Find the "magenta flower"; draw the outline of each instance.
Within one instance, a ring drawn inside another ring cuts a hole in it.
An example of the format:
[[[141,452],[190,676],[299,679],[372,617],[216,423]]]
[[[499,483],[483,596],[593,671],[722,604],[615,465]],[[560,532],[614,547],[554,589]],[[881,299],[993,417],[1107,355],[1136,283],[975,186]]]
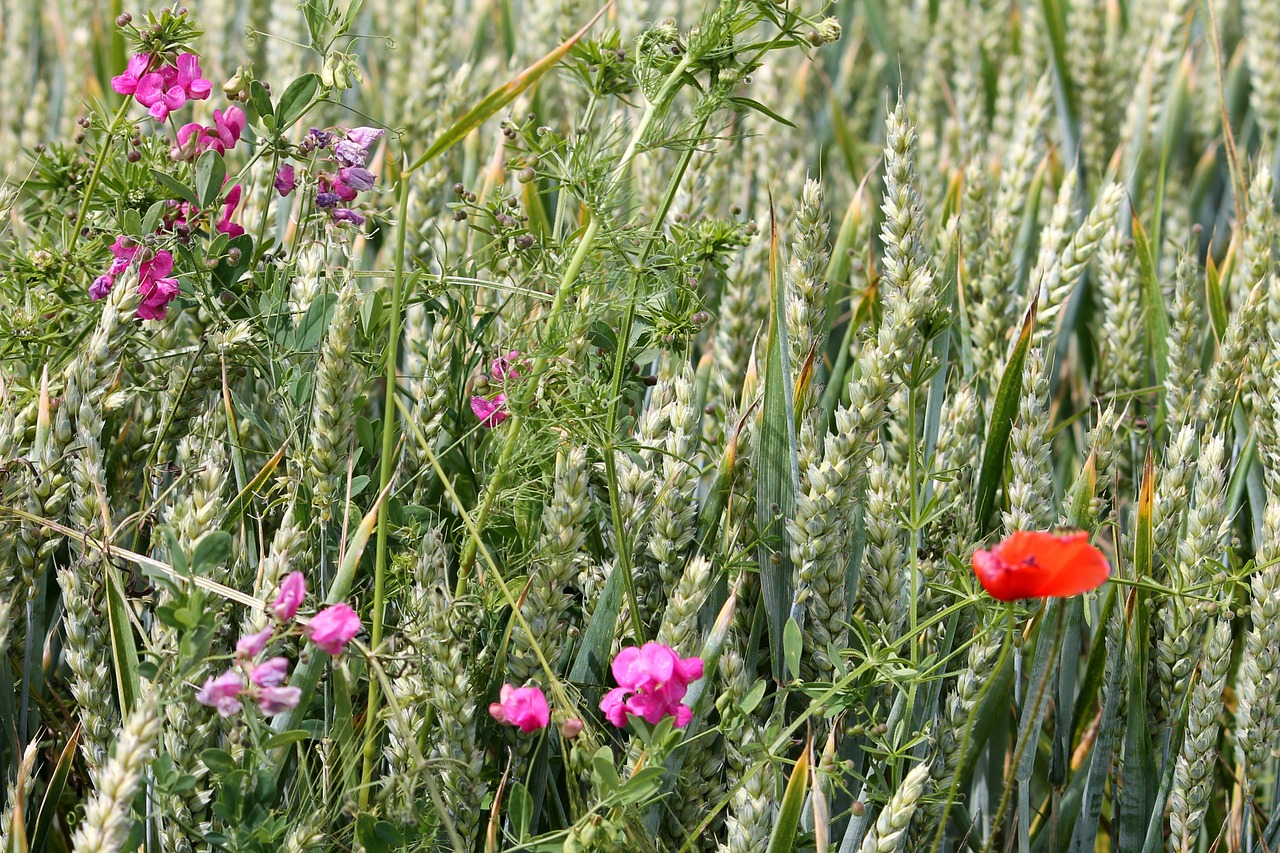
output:
[[[506,406],[507,397],[504,393],[500,393],[495,397],[491,399],[480,396],[471,396],[470,405],[473,412],[480,421],[482,426],[492,429],[508,418],[510,414]]]
[[[196,54],[188,52],[178,56],[176,63],[176,83],[184,92],[187,98],[198,100],[207,99],[211,91],[211,82],[203,77],[199,63],[199,58]]]
[[[145,74],[138,80],[134,93],[135,99],[141,104],[149,108],[149,114],[158,121],[162,122],[166,120],[169,113],[182,107],[188,99],[187,91],[179,83],[179,70],[173,66],[167,65],[156,71]]]
[[[273,635],[273,628],[270,626],[257,633],[244,636],[237,642],[236,651],[236,656],[247,660],[257,657],[263,650]]]
[[[240,225],[231,221],[231,217],[240,202],[242,194],[242,186],[236,183],[228,193],[224,201],[222,216],[216,226],[217,230],[232,238],[245,234],[245,229]]]
[[[301,689],[297,687],[270,686],[261,688],[257,694],[258,705],[261,712],[265,715],[269,716],[293,709],[299,704],[301,697]]]
[[[293,619],[306,595],[306,584],[305,577],[300,571],[293,571],[281,583],[278,594],[272,607],[272,611],[277,619],[283,622]]]
[[[500,356],[494,359],[491,366],[491,374],[496,381],[503,382],[510,381],[520,376],[517,361],[520,355],[519,351],[513,350],[506,356]]]
[[[96,278],[89,288],[89,294],[92,300],[96,301],[103,298],[111,292],[115,282],[115,277],[111,275],[105,274]]]
[[[359,617],[351,607],[343,602],[323,609],[313,617],[308,627],[308,631],[311,641],[328,654],[336,656],[342,652],[345,646],[361,629]]]
[[[167,312],[167,305],[180,293],[177,279],[168,276],[173,267],[172,254],[164,249],[156,252],[152,259],[141,264],[139,270],[139,292],[144,299],[137,309],[137,315],[140,319],[149,320],[165,319]]]
[[[241,675],[234,670],[228,670],[221,675],[209,678],[197,694],[197,702],[216,709],[221,717],[228,717],[240,711],[242,706],[238,697],[245,688]]]
[[[687,692],[687,685],[703,677],[703,662],[697,656],[683,659],[670,647],[651,642],[640,648],[628,647],[620,652],[612,665],[612,672],[619,686],[606,694],[599,705],[609,722],[621,728],[626,725],[628,715],[638,716],[655,725],[667,716],[673,716],[677,727],[684,728],[692,718],[692,710],[681,702]]]
[[[207,127],[195,122],[188,123],[179,128],[176,135],[177,145],[169,152],[172,160],[189,160],[206,150],[213,150],[222,155],[236,146],[248,122],[244,113],[239,107],[231,106],[225,112],[214,109],[214,126]]]
[[[146,53],[137,53],[130,58],[125,73],[112,78],[111,83],[112,89],[117,93],[123,95],[130,95],[134,94],[141,78],[146,74],[152,58]]]
[[[343,223],[347,223],[358,227],[366,221],[364,216],[348,208],[335,208],[330,215],[332,221],[339,224]]]
[[[365,192],[372,190],[374,185],[375,177],[371,171],[361,166],[340,168],[338,173],[339,181],[344,185],[354,191]]]
[[[542,691],[536,687],[527,687],[515,688],[510,684],[504,684],[500,692],[500,702],[491,704],[489,708],[490,715],[500,723],[515,726],[526,734],[545,727],[549,724],[550,717],[548,703]]]
[[[251,682],[258,687],[277,687],[283,684],[288,672],[288,660],[283,657],[274,657],[252,668],[249,677]]]
[[[287,164],[283,164],[278,170],[274,179],[273,185],[282,197],[288,196],[296,187],[297,184],[294,166]]]
[[[357,127],[347,131],[345,138],[337,143],[334,147],[334,157],[341,165],[349,167],[359,166],[363,167],[367,162],[371,148],[384,134],[384,130],[368,127]]]

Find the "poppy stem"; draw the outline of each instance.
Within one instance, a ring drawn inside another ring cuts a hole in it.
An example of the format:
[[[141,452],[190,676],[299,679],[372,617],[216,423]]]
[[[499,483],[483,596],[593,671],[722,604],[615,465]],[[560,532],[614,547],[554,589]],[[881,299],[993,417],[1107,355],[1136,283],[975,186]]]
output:
[[[1024,754],[1031,741],[1038,740],[1039,727],[1036,723],[1044,713],[1048,697],[1048,689],[1053,670],[1052,663],[1057,657],[1060,651],[1064,633],[1065,617],[1065,607],[1059,606],[1054,608],[1056,612],[1054,632],[1048,658],[1049,664],[1045,666],[1043,674],[1037,685],[1029,714],[1024,713],[1011,766],[1015,778],[1006,781],[992,825],[992,831],[985,844],[982,853],[991,853],[1006,816]]]

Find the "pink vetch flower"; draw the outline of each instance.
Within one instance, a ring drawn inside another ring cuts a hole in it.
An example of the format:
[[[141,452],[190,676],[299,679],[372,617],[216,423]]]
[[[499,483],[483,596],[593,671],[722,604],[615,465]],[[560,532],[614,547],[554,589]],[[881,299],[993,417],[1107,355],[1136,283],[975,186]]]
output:
[[[180,293],[177,279],[169,276],[173,266],[172,254],[164,249],[156,252],[152,259],[141,264],[139,270],[139,292],[144,299],[137,309],[137,317],[146,320],[163,320],[167,314],[167,305]]]
[[[526,687],[516,688],[509,684],[504,684],[500,691],[500,701],[489,706],[489,714],[500,723],[517,727],[526,734],[548,726],[550,719],[549,707],[544,693],[538,687]]]
[[[176,135],[177,143],[170,153],[170,158],[174,160],[191,160],[206,150],[213,150],[221,154],[233,149],[240,139],[248,119],[239,107],[233,105],[224,112],[218,109],[214,109],[214,126],[204,126],[196,122],[190,122],[179,128]]]
[[[311,641],[328,654],[335,656],[341,653],[346,645],[361,629],[359,617],[351,607],[343,602],[323,609],[312,618],[307,630]]]
[[[518,360],[520,355],[519,350],[512,350],[505,356],[499,356],[492,361],[491,368],[491,374],[494,379],[500,382],[510,381],[520,376]]]
[[[697,657],[683,659],[670,647],[651,642],[639,648],[627,647],[620,652],[612,665],[612,672],[619,686],[607,693],[600,703],[600,709],[614,726],[625,727],[628,715],[639,716],[652,725],[669,716],[674,717],[676,726],[682,728],[692,720],[692,710],[681,702],[687,692],[688,685],[703,676],[703,661]]]
[[[289,661],[283,657],[273,657],[254,667],[251,671],[249,677],[251,682],[258,687],[277,687],[283,684],[288,673]]]
[[[301,698],[301,689],[293,686],[271,686],[261,688],[257,693],[258,707],[263,714],[269,716],[284,712],[297,707]]]
[[[334,146],[334,157],[342,166],[353,167],[357,166],[364,167],[367,161],[372,147],[384,134],[384,130],[363,126],[350,129],[346,132],[345,137]]]
[[[244,636],[237,642],[236,651],[236,657],[246,660],[255,658],[261,653],[273,635],[274,629],[270,626],[257,633]]]
[[[188,52],[179,55],[176,61],[176,83],[190,100],[203,100],[208,98],[212,88],[211,82],[203,77],[199,62],[199,58],[196,54]]]
[[[245,234],[245,229],[240,225],[231,221],[231,217],[240,202],[242,194],[242,186],[236,183],[228,193],[224,201],[223,212],[221,217],[216,226],[217,230],[233,238]]]
[[[480,421],[482,426],[491,429],[497,426],[509,417],[510,413],[506,406],[507,397],[503,392],[491,399],[480,396],[471,396],[470,405],[473,412]]]
[[[293,571],[282,581],[276,599],[272,606],[272,612],[279,621],[286,622],[294,618],[306,594],[306,583],[304,574],[299,571]]]
[[[134,93],[135,99],[141,104],[149,108],[149,113],[156,121],[165,122],[169,113],[182,107],[188,100],[187,90],[179,83],[179,70],[171,65],[165,65],[158,70],[145,74],[138,80]]]
[[[237,697],[243,692],[245,686],[241,675],[234,670],[228,670],[221,675],[209,678],[197,694],[197,702],[217,710],[220,716],[228,717],[240,711],[243,706]]]
[[[291,164],[284,164],[278,169],[273,182],[274,187],[282,197],[288,196],[295,189],[297,185],[295,169]]]
[[[339,168],[338,176],[339,181],[344,185],[354,191],[365,192],[372,190],[375,182],[375,177],[371,171],[361,166]]]
[[[151,62],[151,56],[145,53],[138,53],[131,57],[123,74],[113,77],[111,81],[111,88],[117,93],[123,95],[131,95],[135,93],[140,79],[146,74]]]
[[[355,211],[348,208],[334,208],[330,214],[331,219],[334,223],[341,224],[345,223],[358,227],[364,224],[366,220],[364,216]]]

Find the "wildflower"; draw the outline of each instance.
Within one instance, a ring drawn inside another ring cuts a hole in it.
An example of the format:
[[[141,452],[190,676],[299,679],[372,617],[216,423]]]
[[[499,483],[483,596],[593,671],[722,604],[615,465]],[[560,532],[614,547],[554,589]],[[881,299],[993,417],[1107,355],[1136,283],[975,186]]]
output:
[[[344,167],[339,170],[338,176],[341,183],[354,191],[365,192],[372,190],[375,178],[372,172],[361,166],[354,167]]]
[[[364,224],[365,220],[364,216],[348,208],[336,208],[331,213],[331,220],[336,223],[348,223],[358,227]]]
[[[235,106],[230,106],[225,112],[214,109],[214,126],[207,127],[194,122],[183,125],[176,133],[177,145],[169,152],[172,160],[189,160],[206,150],[213,150],[222,155],[236,146],[248,121],[243,111]]]
[[[539,688],[535,687],[514,688],[511,684],[504,684],[500,691],[500,702],[491,704],[489,708],[490,715],[500,723],[515,726],[526,734],[548,726],[550,718],[549,707],[545,696]]]
[[[258,691],[257,698],[259,708],[262,713],[269,716],[296,708],[301,698],[301,689],[297,687],[271,686],[273,687],[265,687]]]
[[[89,289],[89,294],[92,300],[96,301],[105,297],[110,292],[114,285],[115,280],[114,276],[103,274],[95,279]]]
[[[209,678],[197,694],[197,702],[216,709],[221,717],[228,717],[240,711],[242,706],[238,697],[244,689],[242,677],[234,670],[228,670],[221,675]]]
[[[288,660],[283,657],[274,657],[252,668],[249,677],[251,682],[258,687],[277,687],[283,683],[288,673]]]
[[[252,659],[261,653],[273,634],[273,628],[269,627],[257,633],[244,636],[237,642],[236,651],[236,657],[244,659]]]
[[[166,120],[169,113],[182,107],[188,99],[186,91],[178,82],[178,70],[172,66],[166,65],[158,70],[145,74],[138,80],[134,93],[135,99],[141,104],[149,108],[149,114],[158,121],[162,122]]]
[[[359,166],[363,167],[366,163],[371,149],[374,143],[383,136],[384,130],[367,127],[357,127],[347,131],[345,138],[337,143],[334,147],[334,156],[341,165],[349,167]]]
[[[340,200],[336,193],[323,191],[317,194],[315,201],[316,206],[322,209],[328,209],[335,208]]]
[[[117,93],[123,95],[131,95],[135,93],[140,79],[146,74],[151,62],[151,57],[144,53],[139,53],[132,56],[128,63],[124,74],[112,78],[111,83],[112,89]]]
[[[303,153],[309,153],[314,150],[321,149],[328,149],[332,144],[333,138],[333,134],[319,128],[311,127],[299,146]]]
[[[195,100],[203,100],[208,98],[212,87],[211,82],[203,77],[199,63],[199,58],[196,54],[188,52],[180,55],[176,61],[176,83],[183,91],[187,98]]]
[[[311,641],[328,654],[336,656],[342,652],[345,646],[359,631],[361,627],[359,618],[353,609],[344,602],[326,608],[318,613],[311,620],[308,630]]]
[[[651,642],[639,648],[629,647],[622,650],[612,664],[612,672],[619,686],[611,691],[601,700],[600,707],[609,721],[620,728],[626,725],[628,715],[640,716],[652,725],[669,716],[674,716],[677,728],[686,726],[692,718],[692,710],[681,702],[687,692],[687,685],[703,677],[703,661],[697,657],[683,659],[670,647]]]
[[[510,416],[506,406],[507,399],[505,393],[501,393],[491,399],[480,396],[471,396],[470,405],[473,412],[480,421],[482,426],[492,429],[500,424]]]
[[[506,356],[500,356],[494,359],[491,366],[491,374],[496,381],[505,382],[520,377],[520,372],[516,363],[520,355],[519,351],[513,350]]]
[[[149,320],[165,319],[167,312],[167,305],[179,294],[179,287],[176,279],[168,276],[173,267],[172,254],[164,249],[156,252],[152,259],[141,264],[139,270],[139,292],[144,299],[137,309],[137,315],[140,319]]]
[[[306,594],[306,586],[305,577],[300,571],[295,571],[287,575],[281,584],[276,598],[271,609],[277,619],[283,622],[293,619]]]
[[[1104,555],[1088,541],[1088,532],[1057,533],[1017,531],[990,551],[978,550],[973,554],[972,563],[975,574],[986,591],[994,598],[1005,602],[1034,597],[1069,597],[1097,588],[1109,578],[1110,568]]]
[[[297,184],[294,167],[289,164],[284,164],[278,169],[273,182],[274,187],[282,197],[288,196],[295,189]]]
[[[217,230],[233,238],[245,234],[245,228],[231,221],[231,217],[241,199],[242,191],[241,185],[236,183],[228,193],[224,201],[222,216],[216,226]]]

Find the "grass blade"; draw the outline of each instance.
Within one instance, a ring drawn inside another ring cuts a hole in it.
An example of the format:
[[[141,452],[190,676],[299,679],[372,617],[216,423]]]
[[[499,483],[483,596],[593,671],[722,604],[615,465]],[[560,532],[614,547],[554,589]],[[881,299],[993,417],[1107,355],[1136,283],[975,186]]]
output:
[[[766,853],[789,853],[793,848],[807,791],[809,772],[809,757],[811,743],[808,738],[787,784]]]

